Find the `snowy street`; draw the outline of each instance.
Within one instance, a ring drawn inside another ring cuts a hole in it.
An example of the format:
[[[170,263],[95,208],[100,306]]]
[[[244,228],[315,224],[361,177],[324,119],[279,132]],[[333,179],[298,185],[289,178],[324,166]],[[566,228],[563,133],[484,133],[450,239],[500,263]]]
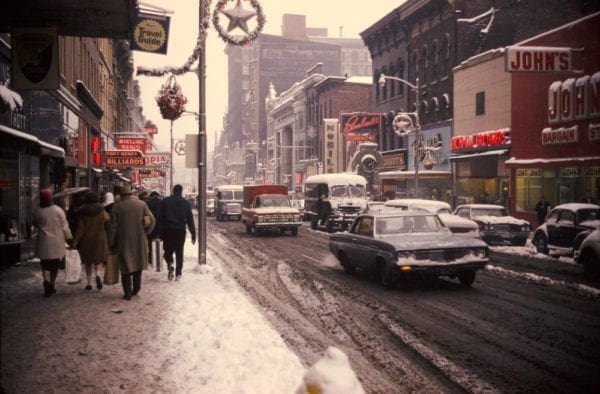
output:
[[[348,355],[351,371],[335,369],[327,377],[338,383],[351,382],[354,372],[366,392],[537,391],[541,386],[552,391],[592,392],[598,386],[600,347],[595,339],[600,324],[599,289],[584,281],[579,267],[566,260],[526,258],[526,252],[495,248],[496,255],[485,269],[479,272],[472,289],[461,288],[456,280],[438,279],[403,282],[393,290],[386,290],[367,274],[346,275],[327,248],[328,233],[310,230],[305,222],[298,236],[247,235],[243,225],[238,221],[221,222],[208,218],[208,256],[206,266],[196,265],[198,247],[187,241],[183,280],[168,282],[165,267],[158,273],[153,267],[144,272],[142,292],[130,301],[121,300],[121,284],[85,292],[83,282],[72,285],[64,283],[64,270],[59,274],[57,294],[49,299],[43,297],[38,262],[28,262],[2,271],[2,389],[6,392],[50,392],[295,393],[307,370],[323,357],[331,345]]]

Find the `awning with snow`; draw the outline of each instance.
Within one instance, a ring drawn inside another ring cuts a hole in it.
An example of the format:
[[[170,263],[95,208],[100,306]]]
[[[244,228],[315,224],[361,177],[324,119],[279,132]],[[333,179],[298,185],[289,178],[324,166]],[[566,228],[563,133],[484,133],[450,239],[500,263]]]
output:
[[[387,171],[378,173],[380,179],[414,179],[416,173],[412,170],[403,171],[399,170],[394,171]],[[419,170],[418,175],[420,179],[452,179],[452,172],[448,171],[426,170]]]
[[[40,147],[41,154],[44,155],[60,158],[65,158],[65,153],[63,148],[54,145],[40,140],[33,135],[2,125],[0,125],[0,132],[10,135],[14,137],[28,141]]]
[[[501,149],[499,150],[494,150],[472,153],[468,154],[456,155],[451,155],[449,159],[451,161],[461,161],[477,159],[486,157],[495,156],[504,156],[508,154],[508,149]]]

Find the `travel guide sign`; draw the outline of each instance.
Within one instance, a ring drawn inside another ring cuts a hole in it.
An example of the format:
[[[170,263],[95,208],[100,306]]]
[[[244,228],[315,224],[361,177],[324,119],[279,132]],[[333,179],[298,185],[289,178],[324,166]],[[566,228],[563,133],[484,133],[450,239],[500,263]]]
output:
[[[135,19],[134,26],[130,42],[131,49],[141,51],[163,54],[167,53],[168,36],[170,21],[168,16],[144,13],[139,13]]]

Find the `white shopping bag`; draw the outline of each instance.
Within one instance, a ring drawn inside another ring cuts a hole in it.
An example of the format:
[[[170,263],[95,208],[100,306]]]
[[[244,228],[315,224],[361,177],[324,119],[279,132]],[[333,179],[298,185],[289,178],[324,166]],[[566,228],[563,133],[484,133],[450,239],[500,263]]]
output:
[[[68,249],[66,252],[66,282],[70,284],[75,284],[81,282],[81,274],[82,272],[81,261],[79,253],[76,249]]]

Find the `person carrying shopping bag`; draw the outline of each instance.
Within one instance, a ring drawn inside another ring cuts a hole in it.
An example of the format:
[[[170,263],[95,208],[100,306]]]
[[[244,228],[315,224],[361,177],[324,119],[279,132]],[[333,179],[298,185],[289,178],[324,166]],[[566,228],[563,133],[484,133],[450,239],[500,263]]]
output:
[[[82,263],[85,267],[87,279],[87,283],[85,290],[92,291],[92,283],[94,275],[97,289],[100,290],[103,288],[103,276],[104,266],[108,257],[108,242],[105,224],[109,221],[110,217],[100,202],[98,195],[94,192],[90,191],[86,193],[83,203],[78,210],[78,222],[73,241],[72,248],[78,249]],[[95,275],[94,274],[93,269],[95,269]]]
[[[128,301],[141,290],[142,271],[148,267],[148,257],[147,234],[151,232],[155,225],[155,218],[146,204],[133,194],[130,185],[124,185],[121,190],[121,200],[115,203],[111,212],[109,238],[109,247],[118,253],[121,278],[124,294],[123,298]]]
[[[66,252],[66,243],[72,241],[72,235],[63,209],[58,206],[53,204],[53,195],[51,189],[45,189],[40,191],[40,207],[35,212],[33,216],[33,224],[38,230],[38,234],[36,248],[36,255],[40,258],[43,278],[44,293],[47,298],[56,293],[55,286],[55,282],[59,267],[64,260]]]

